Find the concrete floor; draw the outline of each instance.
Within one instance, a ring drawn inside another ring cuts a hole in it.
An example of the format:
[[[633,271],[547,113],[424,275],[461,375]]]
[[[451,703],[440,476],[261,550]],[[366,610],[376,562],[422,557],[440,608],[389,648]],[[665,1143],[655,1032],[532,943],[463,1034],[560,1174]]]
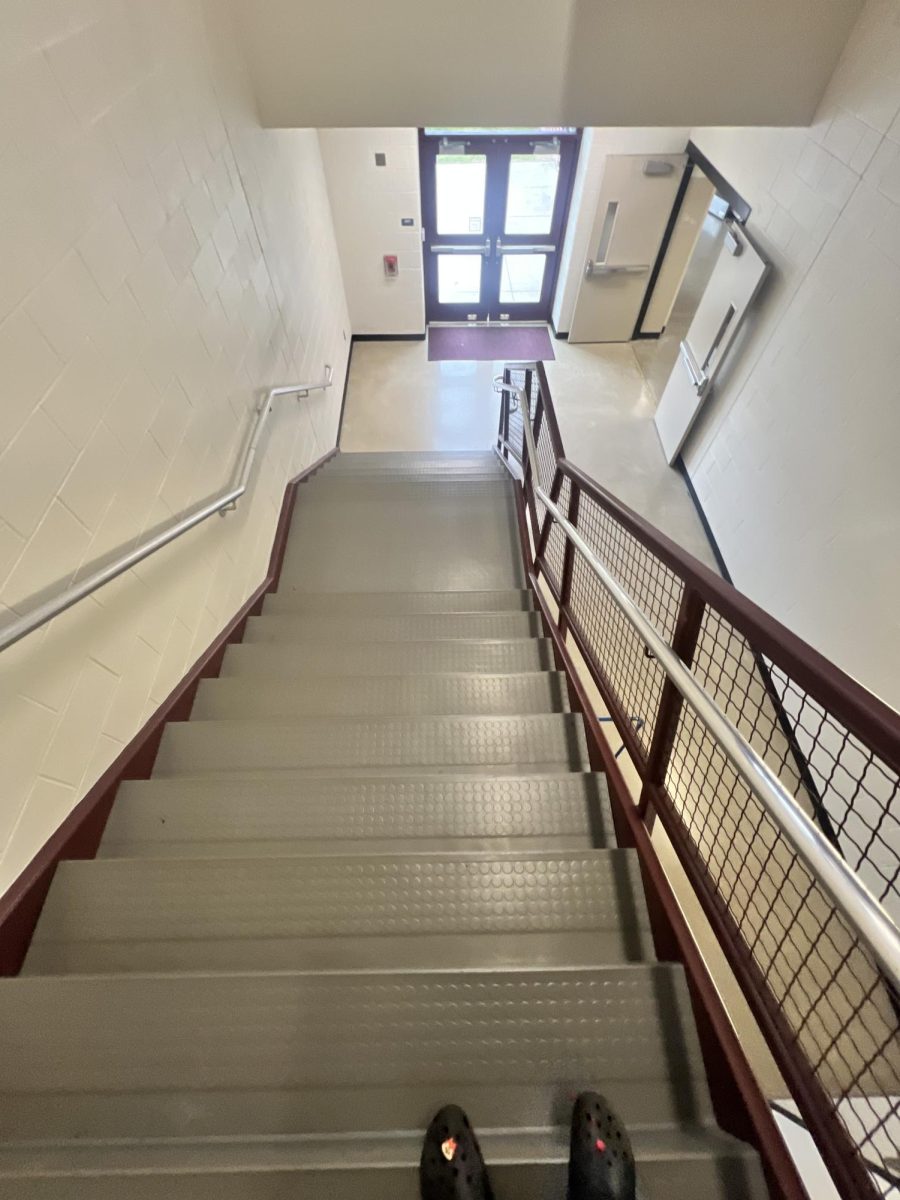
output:
[[[588,474],[690,552],[715,569],[713,554],[682,477],[666,465],[653,422],[654,401],[630,344],[569,345],[566,341],[554,341],[556,360],[545,365],[567,455]],[[498,421],[498,399],[491,389],[492,377],[502,369],[503,362],[428,362],[426,342],[358,342],[354,346],[341,441],[343,451],[434,450],[488,449],[494,442]]]

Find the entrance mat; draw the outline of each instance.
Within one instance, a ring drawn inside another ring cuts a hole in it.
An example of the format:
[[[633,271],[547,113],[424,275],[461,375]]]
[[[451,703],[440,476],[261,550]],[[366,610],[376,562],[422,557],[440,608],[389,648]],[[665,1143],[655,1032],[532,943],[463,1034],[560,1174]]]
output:
[[[543,326],[464,326],[460,327],[430,326],[428,332],[428,361],[462,360],[479,361],[525,361],[554,360],[555,356],[547,328]]]

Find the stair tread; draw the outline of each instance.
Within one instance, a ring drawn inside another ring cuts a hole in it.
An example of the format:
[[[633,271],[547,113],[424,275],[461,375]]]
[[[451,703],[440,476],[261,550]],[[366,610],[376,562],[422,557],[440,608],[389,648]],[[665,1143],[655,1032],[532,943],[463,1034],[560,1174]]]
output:
[[[449,639],[497,639],[530,638],[540,634],[540,617],[533,612],[477,612],[473,613],[371,614],[316,614],[272,613],[251,617],[246,624],[243,644],[278,641],[283,644],[316,640],[388,641],[397,640],[426,641]]]
[[[205,680],[200,683],[192,709],[193,718],[263,715],[493,715],[560,712],[568,708],[565,676],[555,672],[528,672],[493,675],[470,673],[346,676],[299,674],[289,678],[268,679],[249,689],[244,680],[234,677]]]
[[[122,783],[101,844],[100,855],[142,852],[191,853],[192,845],[202,843],[204,855],[240,853],[241,843],[265,844],[271,850],[313,842],[327,848],[338,842],[367,846],[388,842],[408,846],[425,841],[466,846],[470,838],[495,844],[500,840],[563,837],[587,839],[593,822],[604,844],[614,844],[606,783],[601,775],[577,774],[492,778],[446,775],[341,779],[285,772],[238,779],[160,779]]]
[[[509,589],[497,591],[353,592],[323,592],[299,591],[284,582],[278,590],[267,595],[263,609],[264,613],[294,612],[355,613],[472,612],[533,611],[532,593],[526,589]]]
[[[0,1178],[20,1175],[179,1170],[203,1172],[240,1169],[266,1172],[294,1168],[305,1169],[327,1166],[335,1169],[400,1165],[417,1168],[422,1146],[422,1130],[338,1134],[214,1138],[66,1140],[40,1145],[0,1145]],[[637,1162],[681,1160],[715,1155],[754,1160],[752,1147],[714,1126],[698,1124],[650,1125],[638,1122],[628,1128]],[[560,1126],[512,1129],[476,1127],[485,1160],[492,1165],[530,1161],[568,1162],[569,1127]]]
[[[263,643],[253,645],[237,644],[227,647],[220,676],[280,674],[293,675],[302,670],[333,675],[384,674],[421,674],[475,672],[488,674],[525,672],[553,669],[552,644],[546,639],[452,639],[433,641],[384,642],[346,642],[290,643],[276,646]]]
[[[386,1129],[423,1127],[423,1115],[445,1101],[448,1078],[453,1080],[455,1097],[478,1119],[477,1112],[502,1113],[509,1126],[545,1124],[561,1087],[601,1086],[614,1096],[626,1121],[709,1121],[711,1109],[683,971],[672,964],[615,964],[587,969],[310,972],[25,976],[0,981],[0,1053],[6,1066],[1,1122],[4,1138],[123,1137],[137,1120],[142,1137],[231,1133],[234,1120],[242,1133],[337,1132],[369,1127],[362,1114]]]
[[[312,965],[425,968],[527,965],[596,965],[608,962],[653,959],[652,942],[636,856],[628,850],[594,850],[582,852],[406,853],[215,859],[116,859],[60,863],[26,959],[25,974],[127,970],[282,969]]]
[[[350,716],[201,720],[168,724],[162,736],[153,776],[198,772],[319,767],[334,770],[372,768],[485,767],[545,769],[549,768],[583,770],[588,760],[581,716],[563,713],[504,716],[432,716],[428,717]]]
[[[502,590],[522,587],[526,581],[517,542],[514,496],[509,483],[478,483],[419,485],[386,481],[339,482],[317,491],[314,483],[296,506],[288,535],[281,579],[299,590],[357,592],[364,580],[366,590]]]

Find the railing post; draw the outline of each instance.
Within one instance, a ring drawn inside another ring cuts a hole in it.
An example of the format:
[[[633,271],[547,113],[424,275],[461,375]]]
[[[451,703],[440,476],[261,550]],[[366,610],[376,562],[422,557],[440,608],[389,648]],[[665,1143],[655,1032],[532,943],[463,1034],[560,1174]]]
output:
[[[641,817],[652,822],[653,815],[649,810],[654,788],[663,786],[675,737],[683,702],[683,698],[668,676],[664,679],[653,735],[642,780],[642,788],[637,808]],[[694,588],[686,586],[683,591],[672,641],[672,649],[687,666],[691,666],[698,641],[705,609],[705,602]]]

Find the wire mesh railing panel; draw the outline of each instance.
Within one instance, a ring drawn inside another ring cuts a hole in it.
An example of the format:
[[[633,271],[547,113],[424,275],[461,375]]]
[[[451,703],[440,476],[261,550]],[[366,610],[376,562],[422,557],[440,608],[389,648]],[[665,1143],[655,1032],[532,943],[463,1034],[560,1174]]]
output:
[[[647,652],[644,642],[581,555],[575,555],[568,609],[573,626],[577,628],[632,726],[643,750],[648,753],[654,730],[665,676],[663,670]],[[655,555],[609,514],[591,494],[581,493],[576,527],[584,540],[618,582],[632,596],[667,642],[672,642],[684,584]]]
[[[807,793],[813,798],[818,821],[831,835],[844,858],[859,875],[896,921],[900,921],[900,776],[822,705],[770,659],[763,659],[772,692],[777,698],[805,769]]]
[[[900,1043],[897,1035],[900,1006],[870,950],[789,839],[689,703],[678,704],[664,688],[665,673],[595,571],[556,523],[546,529],[540,567],[566,602],[562,613],[618,724],[628,734],[628,747],[644,785],[639,810],[656,805],[795,1097],[841,1190],[852,1197],[900,1194]],[[551,436],[552,404],[541,370],[523,371],[512,381],[525,388],[536,446],[535,480],[549,495],[557,478],[557,506],[670,647],[679,628],[678,653],[689,656],[695,679],[895,919],[900,920],[900,753],[890,713],[836,683],[786,631],[773,633],[744,599],[712,579],[632,517],[564,461],[558,435]],[[527,487],[539,534],[547,510]],[[867,728],[881,755],[865,742]],[[754,637],[767,647],[764,655],[753,645]],[[783,663],[805,678],[802,686]]]
[[[546,573],[558,593],[562,590],[565,550],[568,539],[560,526],[553,522],[548,530],[544,556],[544,562]],[[566,478],[562,481],[556,504],[562,513],[568,514],[570,510],[571,490],[571,482]]]
[[[839,1113],[844,1102],[853,1099],[856,1124],[854,1138],[864,1159],[886,1172],[900,1149],[900,1063],[896,1012],[876,963],[769,815],[747,787],[692,709],[682,708],[664,786],[701,869],[699,878],[715,907],[730,919],[740,951],[750,954],[769,994],[769,1003],[780,1012],[795,1044],[834,1110]],[[885,1152],[886,1140],[894,1154]]]

